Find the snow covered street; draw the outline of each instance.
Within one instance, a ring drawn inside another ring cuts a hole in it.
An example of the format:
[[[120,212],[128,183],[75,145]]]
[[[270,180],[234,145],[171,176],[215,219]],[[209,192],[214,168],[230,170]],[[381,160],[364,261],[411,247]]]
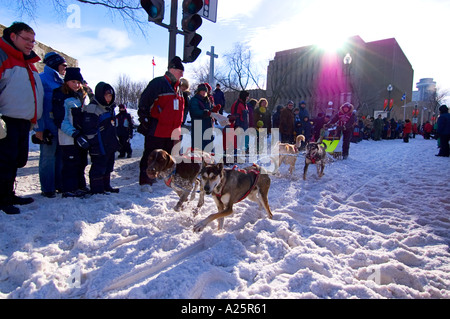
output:
[[[233,215],[225,219],[224,230],[216,231],[217,222],[210,223],[202,233],[193,233],[193,225],[217,209],[210,195],[196,217],[190,213],[197,203],[197,198],[179,213],[172,210],[179,197],[161,181],[153,185],[154,193],[142,193],[138,184],[138,167],[144,141],[138,133],[133,140],[133,159],[117,159],[111,185],[120,188],[120,194],[96,195],[86,199],[66,198],[47,199],[41,196],[38,174],[38,149],[32,144],[28,165],[19,171],[17,195],[30,195],[36,200],[33,204],[21,207],[22,214],[13,216],[0,213],[0,298],[304,298],[450,298],[450,197],[449,190],[450,162],[448,158],[436,157],[436,142],[418,136],[407,144],[400,140],[364,141],[350,145],[350,158],[327,164],[323,178],[317,179],[315,166],[310,167],[306,182],[302,178],[304,159],[300,154],[293,177],[288,175],[287,166],[281,166],[281,177],[272,176],[269,200],[274,217],[270,221],[256,203],[247,200],[236,204]]]

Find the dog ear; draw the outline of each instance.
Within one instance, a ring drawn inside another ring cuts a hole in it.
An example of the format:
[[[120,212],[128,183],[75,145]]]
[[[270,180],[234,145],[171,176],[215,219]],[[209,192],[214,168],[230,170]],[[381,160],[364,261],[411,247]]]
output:
[[[175,163],[174,159],[172,157],[169,153],[165,152],[164,151],[164,155],[166,162],[166,164],[164,170],[171,168]]]
[[[221,162],[216,165],[217,166],[219,170],[223,170],[224,164]]]

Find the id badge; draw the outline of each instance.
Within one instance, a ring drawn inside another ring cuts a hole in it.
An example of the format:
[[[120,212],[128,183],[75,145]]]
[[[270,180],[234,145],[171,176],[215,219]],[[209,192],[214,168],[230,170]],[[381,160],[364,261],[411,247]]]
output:
[[[174,99],[173,102],[173,106],[174,110],[179,110],[179,101],[178,99]]]

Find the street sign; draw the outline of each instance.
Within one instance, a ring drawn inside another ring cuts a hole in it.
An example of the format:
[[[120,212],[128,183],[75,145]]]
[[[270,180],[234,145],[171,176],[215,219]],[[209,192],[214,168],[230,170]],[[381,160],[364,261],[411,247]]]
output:
[[[202,8],[198,13],[201,17],[215,23],[217,19],[217,10],[218,0],[204,0],[204,4]]]

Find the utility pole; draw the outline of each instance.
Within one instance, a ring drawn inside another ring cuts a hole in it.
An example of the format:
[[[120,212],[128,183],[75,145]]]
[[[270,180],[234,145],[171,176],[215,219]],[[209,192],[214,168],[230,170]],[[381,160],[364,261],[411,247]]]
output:
[[[210,55],[210,64],[209,79],[209,83],[212,87],[213,86],[214,78],[214,59],[219,57],[215,54],[214,50],[214,46],[211,46],[211,51],[207,51],[206,53],[209,57]]]

